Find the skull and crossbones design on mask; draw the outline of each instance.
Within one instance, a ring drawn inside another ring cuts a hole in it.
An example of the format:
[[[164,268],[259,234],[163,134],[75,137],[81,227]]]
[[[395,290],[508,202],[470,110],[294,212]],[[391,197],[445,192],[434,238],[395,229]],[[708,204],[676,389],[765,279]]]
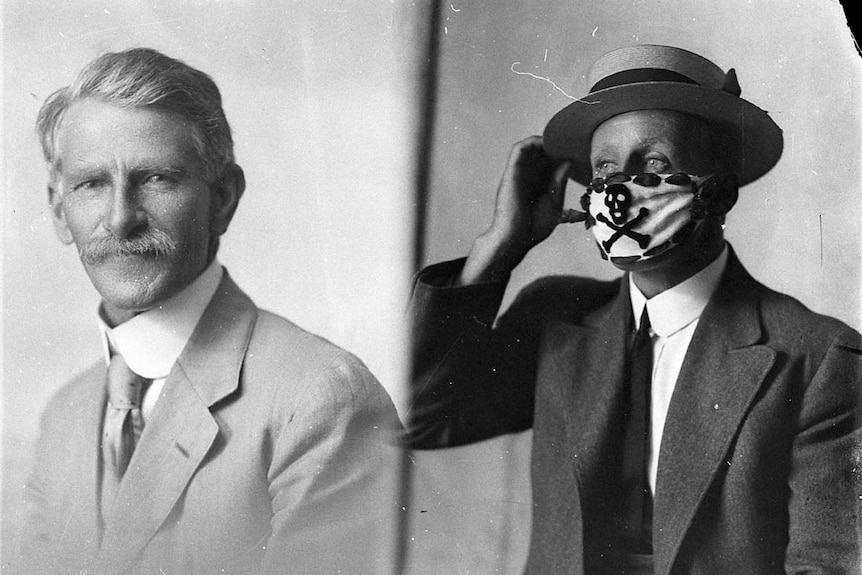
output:
[[[698,229],[706,216],[726,213],[735,202],[738,187],[734,175],[696,176],[682,173],[670,174],[645,173],[632,176],[624,173],[615,173],[592,181],[581,199],[581,207],[586,213],[585,224],[593,233],[603,258],[617,264],[643,261],[665,253],[683,241]],[[567,221],[565,213],[562,221]]]

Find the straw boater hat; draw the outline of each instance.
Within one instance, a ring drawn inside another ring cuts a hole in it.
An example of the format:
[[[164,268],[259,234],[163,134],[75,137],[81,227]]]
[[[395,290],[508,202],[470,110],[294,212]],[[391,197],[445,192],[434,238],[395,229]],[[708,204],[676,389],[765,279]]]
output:
[[[635,45],[610,52],[598,60],[588,73],[589,94],[565,107],[551,119],[544,131],[544,146],[549,156],[573,160],[572,177],[581,184],[587,184],[591,177],[589,158],[593,131],[604,121],[616,115],[637,110],[656,109],[674,110],[703,118],[714,128],[718,129],[738,151],[740,160],[739,185],[752,182],[769,171],[780,158],[783,146],[782,131],[764,110],[739,97],[741,92],[733,68],[725,73],[714,63],[694,53],[676,47],[653,45]]]

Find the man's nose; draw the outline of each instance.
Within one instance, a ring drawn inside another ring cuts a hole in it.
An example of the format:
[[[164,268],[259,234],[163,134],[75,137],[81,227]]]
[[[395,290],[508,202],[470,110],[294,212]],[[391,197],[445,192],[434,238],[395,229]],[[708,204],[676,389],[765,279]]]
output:
[[[108,211],[103,221],[103,226],[113,235],[119,238],[126,238],[135,234],[147,225],[146,215],[140,203],[135,186],[125,183],[118,183],[113,186],[109,200]]]

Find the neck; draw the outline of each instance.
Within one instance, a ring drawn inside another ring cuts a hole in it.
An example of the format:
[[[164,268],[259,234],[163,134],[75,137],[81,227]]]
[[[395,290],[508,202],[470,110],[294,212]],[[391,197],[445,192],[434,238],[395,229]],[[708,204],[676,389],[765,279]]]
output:
[[[101,312],[102,318],[110,328],[114,328],[127,321],[146,310],[130,310],[118,308],[103,300],[101,307]]]
[[[216,236],[215,243],[210,245],[210,249],[206,263],[196,276],[187,284],[180,287],[165,297],[161,299],[151,303],[148,307],[140,309],[131,309],[118,307],[105,299],[102,300],[100,311],[102,318],[109,327],[114,328],[138,315],[163,304],[169,301],[182,292],[199,279],[204,272],[209,268],[215,258],[218,245],[218,241]]]
[[[687,280],[702,270],[714,261],[721,253],[724,247],[724,241],[720,226],[704,226],[700,241],[682,245],[676,248],[679,252],[675,254],[669,254],[670,258],[662,265],[649,269],[640,270],[632,272],[632,278],[635,284],[647,299],[651,298]]]

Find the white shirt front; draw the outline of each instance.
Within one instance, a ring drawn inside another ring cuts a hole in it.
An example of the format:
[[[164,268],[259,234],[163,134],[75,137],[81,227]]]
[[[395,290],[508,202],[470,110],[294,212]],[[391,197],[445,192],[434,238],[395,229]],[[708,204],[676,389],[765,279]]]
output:
[[[119,353],[133,372],[152,381],[145,393],[141,409],[145,423],[150,415],[159,397],[166,378],[185,347],[203,313],[216,291],[223,275],[222,266],[215,259],[192,283],[160,305],[139,314],[112,329],[103,319],[100,309],[99,320],[105,360],[109,365],[112,353]]]
[[[653,360],[651,393],[648,465],[648,478],[651,491],[655,494],[658,463],[662,434],[672,395],[688,348],[703,310],[717,287],[726,266],[729,250],[726,245],[718,258],[692,277],[648,300],[635,285],[633,279],[629,276],[631,300],[636,326],[638,327],[644,306],[648,308],[653,348]]]

